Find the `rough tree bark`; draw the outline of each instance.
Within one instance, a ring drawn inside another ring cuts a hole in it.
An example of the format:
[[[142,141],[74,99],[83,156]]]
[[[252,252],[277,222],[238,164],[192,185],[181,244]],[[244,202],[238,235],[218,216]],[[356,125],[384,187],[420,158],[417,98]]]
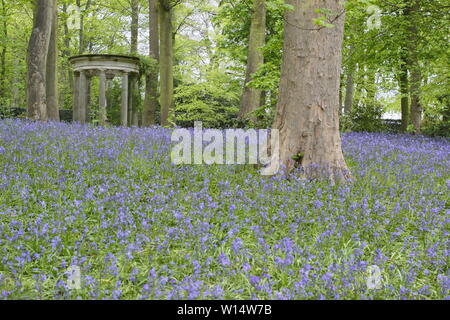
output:
[[[167,0],[159,0],[160,5],[159,10],[160,36],[160,93],[161,115],[161,126],[169,126],[173,125],[175,121],[174,116],[174,112],[173,89],[174,85],[173,80],[173,50],[172,27],[172,20],[173,10],[171,1]]]
[[[48,121],[47,110],[46,85],[46,74],[47,58],[50,41],[55,0],[36,0],[36,8],[34,16],[33,28],[29,43],[27,57],[28,64],[27,85],[27,100],[28,108],[27,113],[29,119],[36,120]]]
[[[158,80],[159,56],[159,25],[158,0],[149,0],[149,35],[150,57],[153,63],[146,78],[146,88],[142,120],[143,126],[150,126],[155,124],[155,115],[158,104],[157,92]]]
[[[352,178],[346,164],[341,147],[341,139],[339,131],[339,91],[344,19],[344,13],[341,0],[289,0],[286,2],[296,8],[292,11],[286,12],[285,21],[285,29],[279,99],[273,128],[279,130],[280,163],[289,171],[297,165],[301,167],[306,177],[313,179],[327,179],[333,182],[344,182]],[[329,20],[335,25],[331,28],[324,28],[313,23],[313,19],[318,17],[317,9],[327,9],[333,11],[333,17]],[[276,164],[272,164],[263,170],[266,175],[271,171],[276,172]]]
[[[239,117],[244,118],[251,112],[255,111],[260,106],[261,100],[261,90],[247,86],[253,79],[253,75],[260,67],[264,62],[264,57],[263,53],[260,49],[265,45],[266,17],[266,11],[265,0],[253,0],[253,9],[249,39],[249,43],[247,63],[246,76],[243,92],[240,103],[240,110]]]
[[[54,121],[59,121],[60,119],[58,103],[57,71],[57,31],[58,27],[57,22],[57,6],[55,1],[52,14],[53,15],[52,20],[51,33],[47,59],[46,70],[46,84],[47,106],[47,111],[48,119]]]

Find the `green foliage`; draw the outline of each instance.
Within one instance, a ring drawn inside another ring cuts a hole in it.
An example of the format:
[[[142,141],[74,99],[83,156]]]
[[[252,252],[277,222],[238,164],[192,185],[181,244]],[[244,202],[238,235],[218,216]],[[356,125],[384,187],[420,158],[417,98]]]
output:
[[[345,5],[346,9],[341,91],[345,97],[345,83],[350,73],[354,72],[354,105],[368,106],[382,103],[390,110],[399,108],[399,95],[398,75],[403,56],[410,58],[413,51],[417,55],[422,81],[420,88],[420,100],[425,113],[423,132],[445,131],[446,126],[445,115],[447,106],[439,100],[447,93],[449,76],[448,23],[449,14],[446,0],[417,0],[421,9],[417,13],[406,14],[414,0],[348,0]],[[234,120],[244,82],[252,6],[252,0],[224,0],[217,2],[198,0],[176,1],[173,23],[175,56],[174,70],[176,93],[177,112],[179,123],[189,124],[195,119],[205,119],[213,126],[221,126],[226,124],[241,125]],[[129,34],[131,9],[129,0],[90,1],[59,0],[59,18],[58,45],[60,52],[58,61],[59,95],[60,108],[70,110],[72,106],[72,87],[68,57],[80,53],[101,53],[130,54]],[[17,0],[0,3],[0,57],[5,49],[5,64],[0,58],[0,108],[26,107],[26,52],[32,25],[32,2],[28,0]],[[284,15],[286,11],[295,9],[283,0],[266,0],[267,13],[266,30],[266,44],[262,49],[265,62],[253,76],[253,80],[247,85],[263,90],[266,97],[261,107],[255,111],[257,123],[248,125],[269,127],[272,123],[278,96],[283,43]],[[147,50],[148,12],[148,1],[140,0],[139,42],[142,76],[158,69],[156,62],[149,58]],[[65,29],[65,24],[70,15],[62,9],[79,2],[84,21],[82,46],[78,29]],[[333,19],[338,13],[320,7],[317,11],[316,23],[319,27],[332,27]],[[110,111],[113,123],[117,122],[120,100],[120,85],[115,84]],[[381,25],[379,29],[369,28],[367,23],[374,11],[367,10],[371,6],[377,6],[381,12]],[[365,111],[359,110],[357,115],[343,119],[346,128],[360,128],[359,124],[350,124],[353,117],[359,122],[374,111],[369,108]],[[417,39],[413,41],[410,33],[412,25],[418,29]],[[92,97],[94,106],[97,93],[93,87]],[[140,92],[142,97],[145,88],[141,80]]]
[[[204,127],[219,128],[230,127],[237,118],[239,107],[239,83],[235,83],[224,74],[211,74],[208,81],[196,83],[182,83],[175,89],[175,100],[177,125],[184,127],[193,127],[195,121],[202,121]]]
[[[425,111],[425,118],[423,122],[422,129],[422,133],[432,136],[437,136],[450,137],[450,94],[444,93],[436,98],[435,104],[433,108],[427,108]]]
[[[432,119],[426,118],[423,123],[422,128],[422,133],[426,135],[433,136],[437,136],[450,138],[450,121],[448,120],[445,121],[437,119]]]
[[[263,90],[266,94],[266,101],[255,113],[258,120],[256,124],[246,124],[258,127],[271,127],[274,111],[277,101],[282,55],[284,20],[283,16],[286,10],[293,10],[292,6],[286,4],[284,0],[266,0],[267,13],[266,20],[266,43],[264,47],[260,49],[264,54],[264,63],[253,76],[254,80],[248,83],[248,86]],[[240,73],[239,78],[244,79],[251,15],[251,1],[243,1],[223,1],[215,21],[220,24],[222,37],[219,40],[218,44],[222,55],[234,61],[237,66],[234,70]]]
[[[349,115],[344,115],[341,120],[341,127],[343,131],[368,132],[380,132],[384,130],[384,126],[382,121],[382,117],[384,110],[381,105],[377,104],[368,104],[364,105],[355,105]]]

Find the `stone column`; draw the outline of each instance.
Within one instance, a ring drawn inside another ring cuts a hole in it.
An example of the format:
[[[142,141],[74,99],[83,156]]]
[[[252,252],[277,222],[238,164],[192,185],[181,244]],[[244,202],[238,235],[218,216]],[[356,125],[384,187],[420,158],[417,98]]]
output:
[[[79,122],[79,100],[80,90],[79,92],[80,86],[80,73],[78,72],[74,72],[73,85],[73,107],[72,105],[73,110],[72,121],[75,122]]]
[[[138,104],[140,100],[139,98],[138,83],[138,77],[134,75],[132,82],[133,91],[132,94],[132,118],[131,123],[132,121],[132,126],[134,126],[138,127],[139,125],[139,119]]]
[[[85,72],[84,70],[80,72],[79,91],[79,100],[78,98],[79,104],[79,121],[82,125],[86,123],[86,118],[87,98],[87,81],[86,70]]]
[[[107,113],[106,106],[107,108],[106,89],[106,71],[102,69],[100,70],[99,79],[99,121],[100,125],[104,126],[106,123]]]
[[[128,123],[128,96],[129,92],[128,87],[128,77],[129,79],[128,73],[124,72],[122,76],[122,94],[121,115],[121,125],[126,127]]]
[[[92,80],[92,76],[89,74],[87,74],[86,85],[86,109],[85,114],[86,120],[85,118],[86,123],[90,123],[91,121],[91,92]]]
[[[133,78],[133,74],[129,74],[128,83],[128,126],[132,126],[132,119],[133,101]]]
[[[107,77],[106,87],[106,91],[107,107],[109,106],[110,108],[112,105],[112,99],[113,99],[112,95],[113,83],[114,75],[112,75],[108,74]]]

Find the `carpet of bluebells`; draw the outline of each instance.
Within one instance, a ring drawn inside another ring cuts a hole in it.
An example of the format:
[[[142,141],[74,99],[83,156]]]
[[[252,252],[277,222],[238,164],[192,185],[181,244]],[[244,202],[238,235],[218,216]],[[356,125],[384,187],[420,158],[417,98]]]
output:
[[[0,299],[450,299],[450,208],[449,204],[450,170],[450,144],[449,140],[419,136],[353,133],[343,135],[343,150],[355,178],[352,184],[334,186],[321,181],[309,182],[296,175],[287,180],[281,176],[261,177],[253,166],[174,166],[170,160],[170,133],[169,129],[107,128],[65,124],[46,124],[4,119],[0,124]],[[369,266],[378,266],[382,273],[382,286],[377,289],[368,288],[367,282]],[[71,266],[81,267],[81,289],[71,289],[67,282],[67,269]]]

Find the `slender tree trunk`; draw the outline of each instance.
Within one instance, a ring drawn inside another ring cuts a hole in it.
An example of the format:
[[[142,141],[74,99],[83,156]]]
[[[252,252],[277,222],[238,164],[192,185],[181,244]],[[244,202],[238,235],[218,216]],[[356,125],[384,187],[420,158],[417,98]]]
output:
[[[63,67],[61,71],[61,79],[60,83],[64,83],[65,85],[64,87],[66,90],[60,90],[59,105],[63,105],[67,96],[67,90],[74,91],[73,84],[73,72],[71,68],[70,63],[68,59],[70,56],[70,48],[71,40],[67,20],[67,18],[64,22],[64,48],[61,50],[62,52]],[[66,17],[68,8],[66,3],[63,3],[62,11]]]
[[[371,69],[369,70],[367,70],[368,75],[367,82],[367,96],[369,103],[375,106],[376,102],[376,71]]]
[[[0,98],[5,97],[6,93],[6,62],[7,46],[8,48],[7,41],[8,37],[7,18],[6,5],[5,0],[1,0],[2,6],[2,12],[3,18],[2,16],[3,21],[2,25],[4,41],[4,44],[1,51],[0,58],[1,63],[0,72]]]
[[[47,121],[46,77],[47,63],[47,57],[50,41],[55,0],[36,0],[36,7],[32,33],[30,39],[28,49],[28,61],[27,89],[28,119],[37,120]]]
[[[150,12],[149,17],[149,35],[150,57],[152,61],[151,69],[146,77],[146,89],[143,110],[143,116],[142,118],[143,126],[150,126],[155,124],[155,115],[158,104],[157,92],[158,80],[159,56],[159,25],[158,0],[149,0],[149,8]]]
[[[419,134],[421,130],[422,112],[422,108],[420,100],[421,73],[418,67],[413,67],[411,74],[411,84],[410,88],[411,102],[411,122],[414,128],[414,133]]]
[[[443,113],[442,111],[443,121],[445,123],[450,121],[450,94],[447,94],[439,97],[438,96],[438,100],[443,104],[444,108]]]
[[[53,8],[53,12],[51,32],[46,68],[46,85],[47,105],[47,109],[48,119],[54,121],[60,121],[58,102],[57,74],[57,30],[58,26],[57,21],[57,6],[55,0],[55,5]]]
[[[261,90],[247,86],[253,79],[253,75],[260,67],[264,62],[264,57],[263,53],[260,49],[265,45],[266,17],[266,13],[265,0],[253,0],[253,13],[252,13],[248,52],[246,76],[243,93],[241,98],[240,107],[240,112],[239,114],[240,118],[245,118],[247,114],[254,111],[260,107],[261,97]]]
[[[411,114],[411,122],[414,128],[414,133],[419,134],[421,130],[422,112],[422,108],[420,100],[422,78],[420,66],[418,59],[417,48],[418,43],[420,40],[415,20],[419,7],[419,1],[414,0],[411,6],[408,30],[409,40],[408,42],[409,46],[408,50],[409,54],[410,78]]]
[[[84,28],[84,24],[85,14],[87,13],[82,12],[80,18],[79,40],[79,54],[83,54],[86,48],[89,48],[85,39]],[[90,7],[92,3],[92,0],[87,0],[84,11],[87,12]],[[81,8],[81,0],[77,0],[76,2],[77,6]]]
[[[131,55],[136,55],[138,51],[138,44],[139,22],[139,0],[132,0],[131,3],[132,14],[131,15],[131,46],[130,51]],[[132,126],[138,126],[139,124],[138,96],[138,88],[136,79],[132,77],[130,89],[131,107],[131,114],[130,121]]]
[[[13,64],[13,69],[12,92],[11,107],[14,108],[19,108],[21,103],[20,100],[21,99],[20,95],[19,86],[21,82],[20,75],[21,77],[18,67],[20,65],[20,61],[17,54],[16,56],[15,54],[14,66]]]
[[[266,104],[267,96],[267,91],[263,90],[261,92],[260,106],[262,106]]]
[[[346,92],[344,104],[344,111],[345,115],[349,115],[352,110],[354,94],[354,82],[355,66],[351,67],[347,76],[346,87]]]
[[[81,13],[80,18],[80,27],[78,36],[79,40],[79,44],[78,53],[81,54],[83,53],[84,49],[84,17],[83,13]],[[81,8],[81,0],[76,0],[76,4],[78,8]]]
[[[139,20],[139,0],[131,0],[131,45],[130,52],[132,55],[137,54],[138,48],[138,42]]]
[[[354,51],[354,47],[355,46],[351,45],[350,50],[350,62],[347,71],[347,78],[345,84],[345,95],[343,109],[344,107],[344,114],[347,115],[352,111],[352,108],[354,100],[354,91],[355,87],[354,78],[357,67],[357,64],[354,62],[353,57]]]
[[[285,21],[285,29],[279,99],[274,124],[274,128],[279,130],[280,142],[280,149],[279,159],[289,172],[297,165],[301,167],[308,178],[325,178],[333,182],[350,180],[351,176],[343,156],[339,128],[339,93],[344,20],[342,1],[332,0],[290,0],[286,2],[296,8],[292,11],[286,12]],[[313,23],[313,19],[319,17],[317,9],[327,9],[337,14],[333,28],[324,28]],[[277,170],[276,164],[272,164],[262,172],[268,174]]]
[[[169,0],[160,0],[159,14],[160,30],[160,92],[161,114],[161,126],[168,126],[173,125],[175,121],[174,116],[174,112],[173,89],[174,85],[173,80],[173,50],[172,27],[172,18],[173,10]]]
[[[401,98],[401,132],[406,132],[408,127],[409,121],[409,89],[408,72],[408,68],[406,62],[407,58],[403,58],[401,62],[399,74],[398,79],[399,77],[399,82]]]

